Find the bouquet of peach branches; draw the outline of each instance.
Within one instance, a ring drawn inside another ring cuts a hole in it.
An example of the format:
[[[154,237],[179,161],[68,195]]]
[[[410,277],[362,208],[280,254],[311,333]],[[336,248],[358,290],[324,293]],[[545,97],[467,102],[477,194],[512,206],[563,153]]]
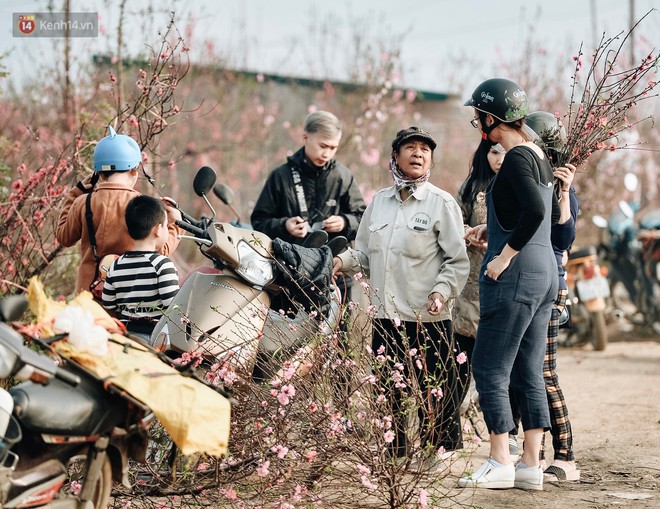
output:
[[[620,69],[617,63],[626,44],[641,21],[653,11],[648,11],[620,41],[623,32],[612,38],[602,37],[600,43],[596,49],[582,86],[579,77],[585,73],[580,73],[583,65],[581,58],[583,54],[581,45],[577,56],[573,57],[575,64],[570,102],[566,122],[567,142],[559,151],[556,163],[559,167],[569,162],[579,167],[591,154],[599,150],[614,150],[632,147],[627,144],[619,145],[618,134],[631,128],[635,125],[648,120],[654,121],[652,114],[632,122],[629,118],[630,110],[640,102],[657,97],[657,93],[652,93],[658,84],[657,77],[660,61],[660,54],[654,57],[652,53],[644,57],[638,65],[625,69]],[[580,87],[582,91],[581,98],[576,100]]]

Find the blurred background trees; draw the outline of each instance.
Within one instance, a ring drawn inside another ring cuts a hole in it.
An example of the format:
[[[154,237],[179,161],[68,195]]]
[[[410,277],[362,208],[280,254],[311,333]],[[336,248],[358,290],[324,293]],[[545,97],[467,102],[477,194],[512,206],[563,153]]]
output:
[[[387,168],[390,142],[398,129],[417,124],[432,132],[439,141],[431,181],[454,194],[467,175],[470,156],[478,144],[479,134],[468,124],[471,114],[462,105],[478,77],[507,76],[519,82],[528,92],[532,109],[568,114],[577,50],[556,42],[536,39],[531,22],[526,42],[516,53],[495,53],[487,68],[477,67],[470,58],[457,56],[446,63],[441,79],[453,92],[421,90],[403,86],[406,66],[399,55],[404,34],[379,27],[380,20],[350,19],[351,34],[347,38],[338,28],[339,19],[311,20],[303,53],[308,67],[296,76],[257,72],[228,67],[228,48],[217,48],[209,36],[194,31],[195,19],[171,14],[170,22],[156,27],[153,8],[128,11],[126,1],[112,6],[113,24],[105,13],[101,23],[118,27],[116,33],[101,33],[107,43],[107,52],[74,59],[67,41],[54,41],[58,58],[18,89],[0,80],[0,180],[0,210],[3,220],[0,256],[0,291],[5,292],[22,285],[32,274],[40,274],[52,290],[66,295],[72,287],[78,260],[77,248],[61,250],[54,240],[54,227],[63,196],[72,185],[91,171],[94,145],[107,131],[107,124],[137,139],[143,149],[146,173],[154,178],[155,188],[145,179],[139,183],[141,192],[173,196],[184,209],[195,215],[206,211],[191,191],[193,174],[201,165],[211,166],[236,193],[235,207],[245,222],[269,171],[302,145],[302,121],[309,111],[327,108],[344,122],[344,134],[337,158],[352,169],[368,202],[375,191],[391,183]],[[659,134],[650,120],[627,130],[617,144],[640,144],[633,149],[597,152],[584,164],[576,181],[583,208],[577,244],[589,243],[589,216],[609,213],[621,191],[624,172],[635,171],[642,181],[643,199],[652,205],[658,202]],[[617,65],[628,70],[656,51],[650,41],[632,34],[636,58],[626,51],[616,56]],[[183,243],[174,258],[184,273],[198,261],[196,247]],[[336,74],[336,48],[350,52],[344,81],[325,79]],[[640,108],[631,108],[627,121],[645,117],[657,110],[657,100],[649,100]],[[145,45],[136,51],[136,34],[123,31],[128,18],[142,26]],[[232,220],[232,212],[219,205],[217,210],[220,220]]]

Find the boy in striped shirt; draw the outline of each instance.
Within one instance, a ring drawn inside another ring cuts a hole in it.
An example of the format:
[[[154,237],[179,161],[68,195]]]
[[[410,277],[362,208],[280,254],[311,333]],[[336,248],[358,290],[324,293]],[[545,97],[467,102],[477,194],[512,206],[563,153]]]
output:
[[[117,317],[127,325],[127,331],[142,335],[150,335],[155,325],[175,296],[179,289],[178,274],[172,261],[157,251],[168,241],[168,221],[166,209],[162,201],[150,196],[140,195],[130,200],[125,210],[125,218],[129,234],[134,241],[134,249],[125,253],[115,261],[108,272],[103,289],[102,301],[105,308],[114,311]]]

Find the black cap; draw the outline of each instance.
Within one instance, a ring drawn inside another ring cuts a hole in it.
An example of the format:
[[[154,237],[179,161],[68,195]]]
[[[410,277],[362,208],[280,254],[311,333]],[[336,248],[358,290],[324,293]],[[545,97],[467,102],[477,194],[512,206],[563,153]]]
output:
[[[392,143],[392,150],[397,151],[404,142],[413,139],[419,139],[427,143],[432,150],[435,150],[437,144],[431,135],[427,132],[415,126],[410,127],[399,131]]]

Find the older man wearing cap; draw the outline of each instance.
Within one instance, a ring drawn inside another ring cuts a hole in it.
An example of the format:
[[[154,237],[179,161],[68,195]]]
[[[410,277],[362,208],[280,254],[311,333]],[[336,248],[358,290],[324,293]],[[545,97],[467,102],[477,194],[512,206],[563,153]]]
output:
[[[463,238],[463,222],[461,210],[452,195],[429,182],[436,142],[428,132],[413,126],[398,132],[393,140],[390,167],[393,185],[378,192],[367,209],[359,226],[354,249],[345,252],[334,259],[335,272],[356,273],[361,272],[370,278],[370,297],[374,312],[372,347],[375,354],[387,359],[382,367],[380,379],[386,398],[392,405],[394,439],[389,444],[393,456],[406,457],[414,437],[406,425],[407,418],[403,401],[411,392],[406,381],[416,377],[424,398],[418,401],[419,435],[423,449],[420,459],[430,468],[435,468],[442,453],[461,449],[462,443],[458,399],[457,370],[449,302],[459,294],[467,279],[470,267]],[[401,380],[392,380],[392,370],[401,372]]]

